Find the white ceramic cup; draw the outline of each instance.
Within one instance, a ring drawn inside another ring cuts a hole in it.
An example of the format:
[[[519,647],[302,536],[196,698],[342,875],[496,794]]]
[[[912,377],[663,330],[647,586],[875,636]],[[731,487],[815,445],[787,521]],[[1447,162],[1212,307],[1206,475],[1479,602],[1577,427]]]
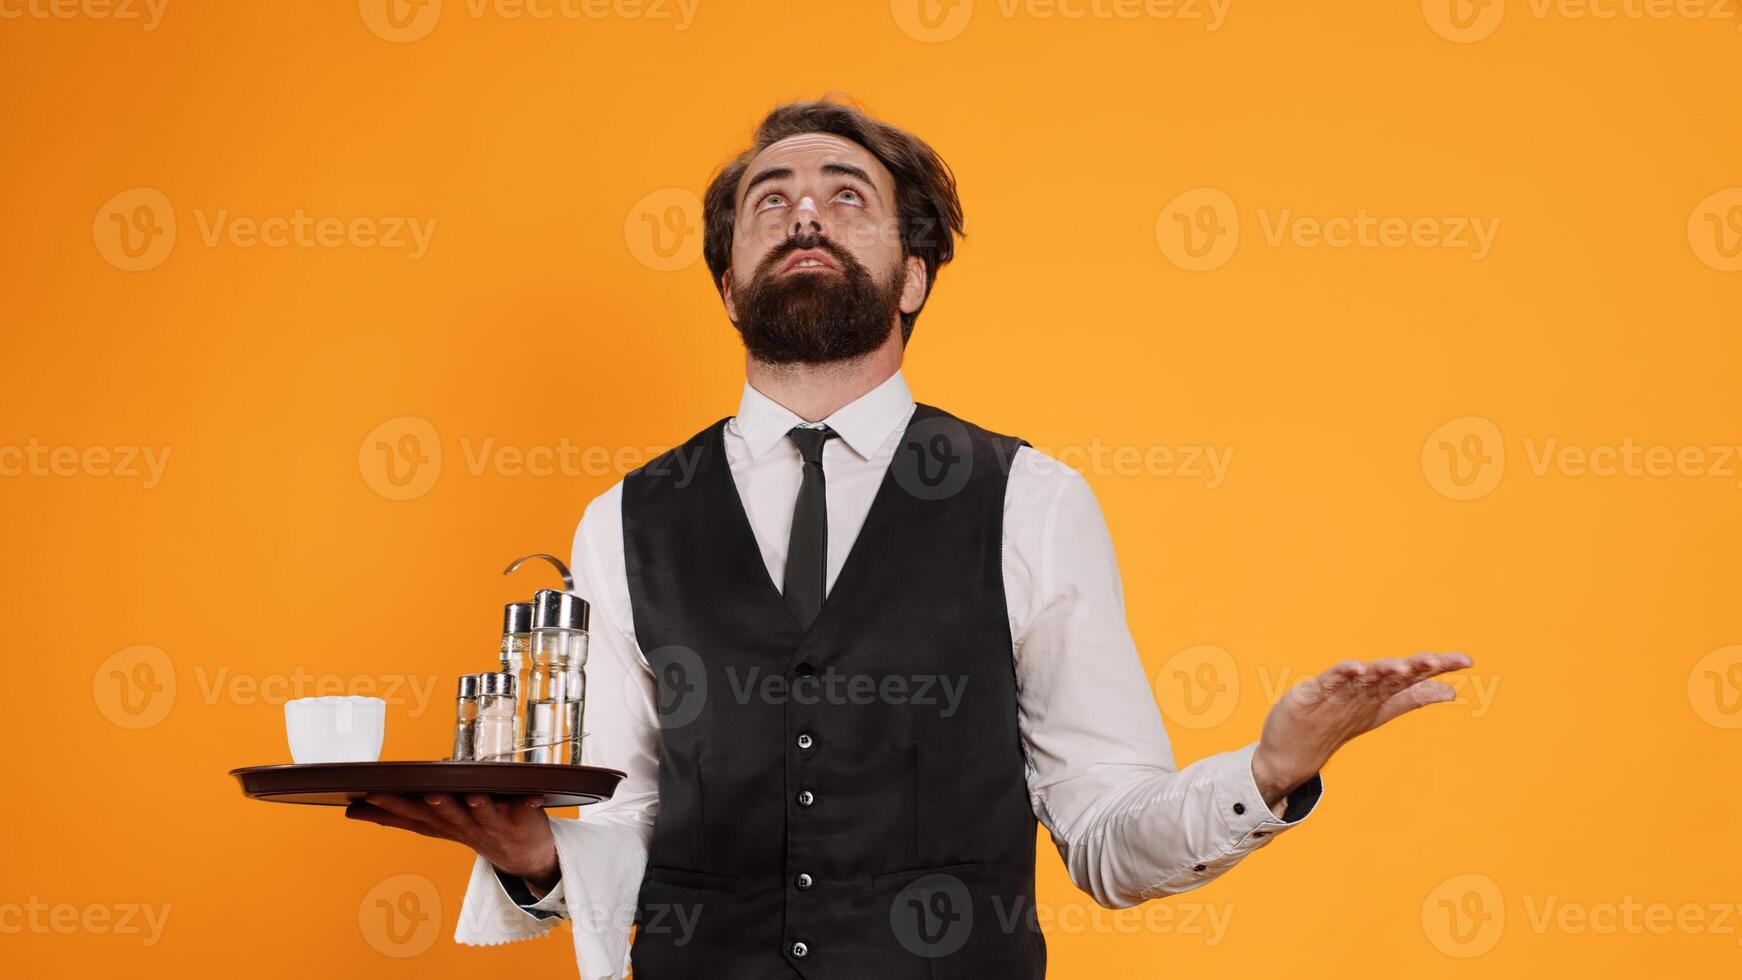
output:
[[[287,735],[292,758],[297,764],[377,761],[384,739],[385,703],[381,698],[353,696],[326,696],[290,700],[284,704]]]

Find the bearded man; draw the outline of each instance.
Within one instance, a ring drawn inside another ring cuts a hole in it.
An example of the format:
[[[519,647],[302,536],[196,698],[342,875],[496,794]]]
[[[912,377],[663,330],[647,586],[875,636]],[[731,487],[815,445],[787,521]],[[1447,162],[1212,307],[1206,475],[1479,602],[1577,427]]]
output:
[[[1125,619],[1122,588],[1108,529],[1086,480],[1027,444],[914,400],[900,370],[918,317],[963,228],[954,176],[929,144],[846,103],[819,101],[777,106],[705,193],[705,261],[744,346],[746,380],[738,408],[591,501],[573,539],[574,588],[592,607],[585,760],[627,772],[614,797],[571,820],[548,817],[533,801],[376,795],[348,815],[461,842],[477,853],[456,939],[486,945],[538,935],[569,918],[582,975],[663,980],[695,978],[1042,978],[1046,951],[1033,904],[1037,824],[1046,828],[1075,883],[1105,907],[1125,907],[1205,885],[1300,822],[1321,797],[1320,768],[1347,740],[1454,692],[1434,676],[1471,665],[1461,653],[1340,663],[1295,687],[1273,707],[1256,741],[1179,769]]]

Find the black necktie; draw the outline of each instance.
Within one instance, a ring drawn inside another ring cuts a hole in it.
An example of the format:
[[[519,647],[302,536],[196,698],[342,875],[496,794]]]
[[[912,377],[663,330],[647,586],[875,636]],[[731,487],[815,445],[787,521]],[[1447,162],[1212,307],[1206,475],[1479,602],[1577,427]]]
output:
[[[826,440],[838,434],[826,427],[817,428],[798,426],[789,430],[788,436],[797,445],[803,459],[802,480],[795,505],[785,571],[783,596],[802,628],[808,630],[822,607],[826,583],[827,519],[822,451]]]

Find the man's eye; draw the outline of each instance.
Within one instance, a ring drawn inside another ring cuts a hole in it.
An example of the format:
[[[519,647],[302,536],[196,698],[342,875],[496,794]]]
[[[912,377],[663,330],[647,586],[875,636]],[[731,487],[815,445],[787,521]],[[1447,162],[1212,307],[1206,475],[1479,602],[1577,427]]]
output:
[[[863,203],[862,197],[856,189],[850,188],[844,188],[837,196],[838,198],[845,197],[848,203],[859,204]]]
[[[784,195],[777,192],[767,195],[758,202],[758,210],[765,209],[770,206],[783,206],[785,202]]]

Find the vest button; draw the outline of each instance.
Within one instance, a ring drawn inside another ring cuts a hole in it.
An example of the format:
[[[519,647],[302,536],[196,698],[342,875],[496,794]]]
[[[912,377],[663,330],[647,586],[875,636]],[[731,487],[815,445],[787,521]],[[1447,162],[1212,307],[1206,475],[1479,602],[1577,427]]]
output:
[[[813,737],[808,733],[802,733],[797,736],[797,746],[801,749],[810,749],[814,743]]]
[[[811,676],[814,672],[814,666],[808,662],[801,662],[795,666],[794,671],[798,676]]]
[[[791,947],[791,954],[796,958],[802,958],[808,955],[809,949],[808,945],[801,941],[799,942],[794,942]]]
[[[797,803],[802,807],[809,807],[814,803],[815,797],[811,790],[803,790],[797,796]]]
[[[811,875],[804,873],[800,873],[795,880],[796,887],[800,890],[808,890],[814,883]]]

